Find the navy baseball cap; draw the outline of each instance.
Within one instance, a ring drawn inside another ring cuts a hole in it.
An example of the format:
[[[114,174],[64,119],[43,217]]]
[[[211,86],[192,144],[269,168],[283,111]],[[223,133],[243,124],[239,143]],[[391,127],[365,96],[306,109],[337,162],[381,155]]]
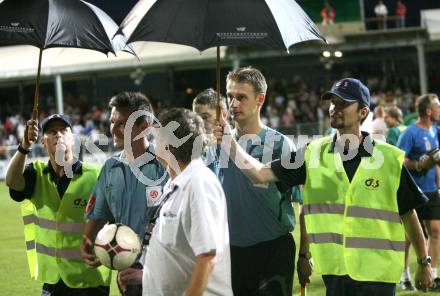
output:
[[[71,128],[72,128],[72,125],[68,116],[61,114],[55,114],[51,115],[42,120],[41,125],[42,133],[44,134],[49,123],[54,121],[57,120],[64,122],[65,124]]]
[[[336,96],[347,102],[358,102],[369,107],[370,107],[370,93],[368,88],[360,81],[356,79],[352,78],[345,78],[338,81],[332,86],[331,90],[323,94],[322,97],[323,100],[328,100],[332,98],[332,96]]]

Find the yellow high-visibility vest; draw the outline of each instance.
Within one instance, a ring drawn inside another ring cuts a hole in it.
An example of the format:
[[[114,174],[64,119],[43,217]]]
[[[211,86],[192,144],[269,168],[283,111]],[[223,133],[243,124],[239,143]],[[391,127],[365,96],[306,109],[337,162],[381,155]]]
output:
[[[86,206],[95,186],[100,169],[96,166],[82,163],[82,175],[74,175],[62,199],[59,195],[56,184],[50,178],[50,173],[43,173],[48,164],[40,161],[36,161],[32,163],[36,173],[36,182],[33,196],[22,204],[22,211],[27,252],[31,277],[44,283],[55,284],[62,279],[66,285],[72,288],[86,288],[100,286],[109,286],[111,278],[111,272],[107,267],[91,268],[83,261],[80,255],[80,247],[85,220],[84,215]]]
[[[375,141],[372,157],[363,157],[358,168],[350,182],[345,172],[339,152],[329,153],[329,147],[332,141],[332,137],[326,137],[311,142],[306,150],[305,159],[307,175],[303,198],[306,227],[311,251],[317,271],[325,275],[349,275],[353,280],[384,282],[394,283],[399,282],[404,265],[405,234],[398,211],[397,196],[404,156],[404,152],[395,147],[380,141]]]

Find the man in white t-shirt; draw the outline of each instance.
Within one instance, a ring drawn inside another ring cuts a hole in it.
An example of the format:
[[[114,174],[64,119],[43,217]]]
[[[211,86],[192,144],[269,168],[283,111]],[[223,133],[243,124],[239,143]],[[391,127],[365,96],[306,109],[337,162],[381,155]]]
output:
[[[162,114],[160,118],[162,128],[157,128],[156,139],[156,155],[159,160],[168,170],[170,178],[164,189],[158,210],[153,217],[148,230],[151,236],[145,258],[143,278],[143,295],[162,295],[166,296],[179,295],[232,295],[229,237],[225,196],[221,185],[213,172],[205,166],[200,157],[203,150],[203,121],[197,114],[188,110],[174,108]]]
[[[386,6],[383,2],[384,1],[378,1],[374,9],[377,19],[378,29],[386,29],[387,27],[387,20],[388,10]]]

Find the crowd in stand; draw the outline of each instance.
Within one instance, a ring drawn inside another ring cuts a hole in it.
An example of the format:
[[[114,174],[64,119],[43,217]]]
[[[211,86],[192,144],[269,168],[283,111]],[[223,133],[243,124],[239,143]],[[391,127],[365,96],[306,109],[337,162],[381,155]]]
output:
[[[327,85],[314,87],[297,76],[288,79],[273,79],[268,81],[268,92],[265,105],[262,111],[262,119],[264,124],[273,128],[282,128],[291,127],[299,124],[322,123],[325,131],[328,117],[328,102],[319,100]],[[65,113],[72,117],[74,134],[93,140],[97,139],[98,135],[104,134],[110,137],[109,111],[105,105],[88,107],[75,98],[67,97],[65,101]],[[383,79],[363,77],[371,91],[372,109],[378,105],[388,106],[397,105],[402,111],[404,115],[414,112],[414,101],[417,95],[411,91],[407,80],[397,83],[391,79]],[[24,123],[26,118],[19,114],[15,114],[0,119],[0,148],[0,157],[5,154],[5,147],[17,145],[24,133]],[[41,111],[40,117],[44,118],[47,114],[56,112],[49,109],[49,113]],[[155,110],[156,114],[161,110]]]

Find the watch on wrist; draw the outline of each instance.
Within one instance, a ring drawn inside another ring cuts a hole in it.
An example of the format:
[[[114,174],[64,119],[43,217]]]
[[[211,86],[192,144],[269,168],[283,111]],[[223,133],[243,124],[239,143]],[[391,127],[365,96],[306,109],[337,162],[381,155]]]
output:
[[[312,257],[311,253],[308,251],[304,253],[299,253],[299,258],[304,258],[308,260],[310,260]]]
[[[31,149],[29,149],[31,148],[27,149],[23,147],[22,146],[21,142],[18,146],[18,151],[21,153],[26,155],[30,153],[31,151]]]
[[[422,258],[418,258],[417,261],[417,263],[423,266],[427,266],[427,265],[431,264],[432,259],[431,256],[426,256]]]

